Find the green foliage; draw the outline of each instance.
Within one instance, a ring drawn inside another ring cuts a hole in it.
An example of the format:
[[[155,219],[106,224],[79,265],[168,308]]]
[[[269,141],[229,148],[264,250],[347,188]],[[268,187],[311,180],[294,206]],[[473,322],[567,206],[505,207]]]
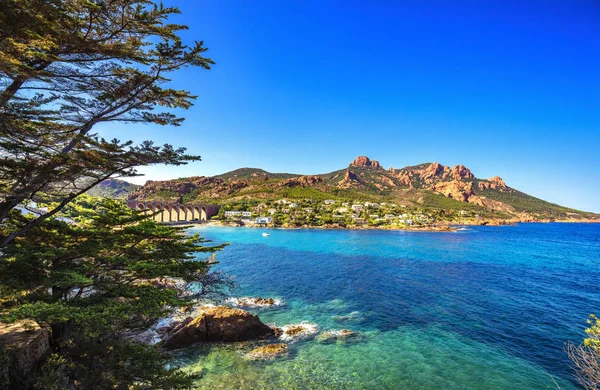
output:
[[[487,189],[483,191],[479,190],[476,193],[487,198],[503,202],[512,206],[518,211],[524,211],[532,213],[537,213],[543,217],[551,217],[555,218],[566,217],[568,213],[576,213],[585,216],[590,215],[590,213],[586,213],[565,207],[542,200],[515,190],[502,192],[492,189]]]
[[[128,182],[123,180],[113,179],[107,179],[96,186],[90,189],[87,193],[87,195],[95,197],[106,197],[114,199],[123,199],[127,198],[128,194],[138,188],[139,186]]]
[[[226,181],[232,179],[243,179],[252,178],[258,176],[267,176],[272,178],[283,179],[295,177],[300,175],[285,173],[274,173],[268,172],[262,169],[254,168],[239,168],[239,169],[215,176],[215,177]]]
[[[0,145],[0,220],[4,220],[15,207],[28,198],[57,205],[48,214],[28,221],[0,239],[0,248],[63,209],[74,198],[109,178],[137,176],[136,167],[160,163],[178,165],[200,159],[170,145],[156,146],[149,140],[135,146],[131,141],[105,140],[93,131],[98,124],[120,122],[178,126],[184,120],[168,110],[190,108],[194,97],[189,91],[173,89],[165,85],[171,73],[189,66],[209,69],[213,61],[203,56],[207,49],[199,41],[187,47],[178,35],[188,27],[167,22],[170,16],[179,13],[178,9],[157,4],[150,0],[87,1],[83,0],[4,0],[0,10]]]
[[[142,329],[178,307],[189,305],[194,296],[181,296],[176,288],[167,284],[157,289],[154,280],[165,278],[179,279],[202,286],[198,290],[206,299],[222,294],[222,288],[231,284],[222,276],[209,272],[210,264],[195,258],[202,253],[210,254],[222,249],[224,245],[212,246],[198,236],[186,236],[178,229],[158,224],[127,207],[120,201],[83,196],[65,208],[65,212],[75,216],[75,224],[49,219],[33,229],[24,237],[18,237],[3,249],[0,259],[0,322],[28,318],[51,325],[59,354],[49,361],[40,375],[30,379],[44,384],[45,388],[53,388],[48,382],[53,378],[65,378],[60,372],[65,372],[78,389],[108,389],[127,385],[131,388],[186,388],[192,379],[168,367],[169,358],[153,347],[136,344],[126,337],[129,332]],[[27,217],[15,211],[6,227]]]
[[[309,187],[302,187],[298,186],[296,187],[286,187],[279,191],[278,196],[283,198],[298,199],[312,199],[316,201],[321,201],[332,198],[331,194],[327,193],[315,188]]]
[[[600,356],[600,319],[595,315],[593,313],[587,321],[587,323],[591,326],[585,330],[588,337],[584,340],[584,345],[591,348],[595,349]]]

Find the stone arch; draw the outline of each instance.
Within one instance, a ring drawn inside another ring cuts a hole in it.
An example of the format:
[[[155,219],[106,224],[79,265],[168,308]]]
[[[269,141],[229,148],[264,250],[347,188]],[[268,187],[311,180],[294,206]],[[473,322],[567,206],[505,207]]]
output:
[[[170,222],[171,220],[171,206],[167,204],[168,205],[164,205],[162,215],[162,222]]]
[[[179,209],[177,205],[171,205],[170,208],[170,221],[175,222],[179,221],[179,217],[178,213]]]
[[[142,203],[138,203],[136,207],[136,210],[139,211],[145,215],[147,215],[151,213],[151,210],[145,205],[147,204]]]
[[[200,210],[198,206],[193,206],[192,209],[192,220],[200,220],[201,215],[200,214]]]
[[[206,209],[203,205],[201,208],[200,206],[200,219],[201,221],[205,221],[207,220],[207,216]]]
[[[193,207],[189,206],[186,206],[185,209],[185,220],[187,221],[191,221],[193,218]]]
[[[155,204],[153,207],[153,212],[155,213],[153,217],[154,220],[158,222],[163,222],[163,214],[164,212],[161,205],[159,204]]]

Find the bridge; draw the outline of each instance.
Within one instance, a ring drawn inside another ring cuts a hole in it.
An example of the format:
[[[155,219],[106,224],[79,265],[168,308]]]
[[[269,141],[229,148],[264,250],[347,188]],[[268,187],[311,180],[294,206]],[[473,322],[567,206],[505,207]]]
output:
[[[171,202],[149,201],[141,201],[133,199],[127,201],[127,206],[132,209],[143,211],[148,214],[154,214],[153,219],[158,222],[169,223],[173,223],[191,221],[206,221],[219,212],[220,205],[196,204],[188,204]]]

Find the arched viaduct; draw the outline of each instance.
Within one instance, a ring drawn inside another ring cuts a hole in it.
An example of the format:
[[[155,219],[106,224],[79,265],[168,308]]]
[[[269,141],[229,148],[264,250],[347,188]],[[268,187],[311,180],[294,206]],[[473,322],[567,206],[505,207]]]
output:
[[[150,214],[154,214],[153,219],[158,222],[166,222],[171,223],[175,222],[196,221],[206,221],[219,212],[220,205],[194,204],[186,204],[170,202],[150,201],[141,201],[133,199],[127,201],[127,206],[135,210],[140,210]]]

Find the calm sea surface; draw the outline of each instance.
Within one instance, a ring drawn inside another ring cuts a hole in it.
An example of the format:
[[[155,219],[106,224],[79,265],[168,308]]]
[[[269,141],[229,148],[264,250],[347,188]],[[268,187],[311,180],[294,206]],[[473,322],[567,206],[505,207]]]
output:
[[[305,321],[316,323],[321,330],[352,329],[365,335],[361,342],[321,344],[313,340],[291,344],[289,356],[268,362],[251,362],[243,357],[251,347],[197,347],[186,350],[181,356],[189,370],[204,373],[198,386],[209,389],[554,389],[577,389],[563,347],[568,340],[581,342],[588,314],[600,311],[600,224],[523,224],[511,227],[473,227],[453,233],[432,233],[387,231],[247,229],[243,228],[205,228],[189,229],[217,243],[230,242],[230,246],[218,254],[218,270],[234,275],[239,286],[234,295],[281,298],[286,304],[280,308],[251,310],[265,322],[280,326]],[[270,237],[262,237],[262,231],[269,231]]]

